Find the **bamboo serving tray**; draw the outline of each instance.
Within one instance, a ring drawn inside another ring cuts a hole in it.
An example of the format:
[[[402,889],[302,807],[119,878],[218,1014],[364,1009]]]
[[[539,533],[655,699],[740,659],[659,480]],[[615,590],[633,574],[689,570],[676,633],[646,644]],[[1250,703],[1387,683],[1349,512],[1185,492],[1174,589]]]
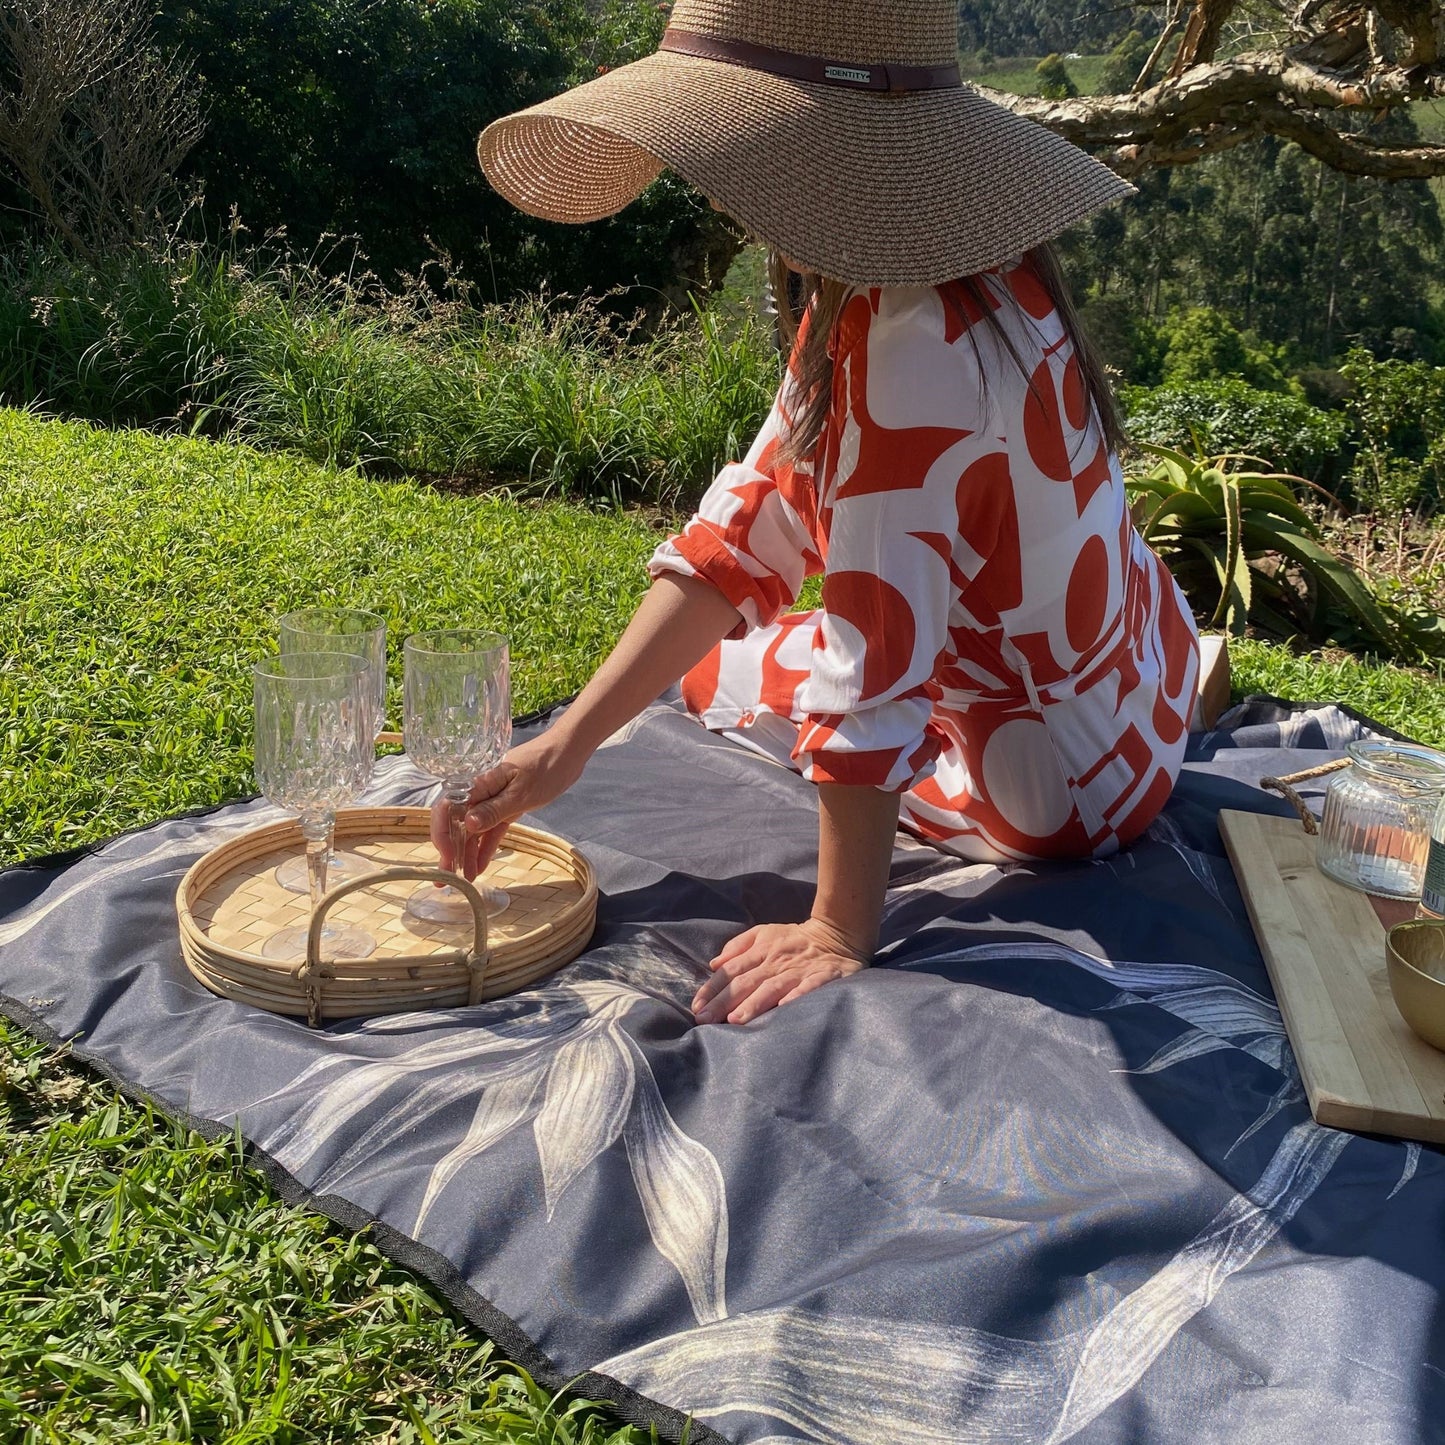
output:
[[[1293,819],[1227,810],[1220,813],[1220,828],[1269,972],[1315,1120],[1322,1125],[1439,1144],[1445,1143],[1445,1055],[1416,1036],[1400,1016],[1390,991],[1385,960],[1385,927],[1413,915],[1414,905],[1372,898],[1327,878],[1315,865],[1316,842]]]
[[[568,843],[542,831],[514,823],[481,883],[508,893],[510,906],[488,919],[476,890],[462,883],[473,908],[473,923],[465,929],[404,918],[403,905],[421,880],[460,882],[437,869],[427,808],[362,808],[338,812],[334,846],[375,861],[377,871],[330,889],[310,924],[312,942],[305,960],[266,960],[258,952],[272,932],[309,922],[308,897],[285,890],[275,880],[275,869],[305,848],[298,820],[257,828],[212,850],[189,869],[178,888],[177,907],[183,956],[193,976],[217,994],[281,1013],[306,1017],[309,1023],[479,1002],[514,992],[555,972],[583,951],[596,925],[596,878],[586,858]],[[327,919],[364,928],[378,940],[375,951],[364,959],[328,959],[319,950],[319,934]]]

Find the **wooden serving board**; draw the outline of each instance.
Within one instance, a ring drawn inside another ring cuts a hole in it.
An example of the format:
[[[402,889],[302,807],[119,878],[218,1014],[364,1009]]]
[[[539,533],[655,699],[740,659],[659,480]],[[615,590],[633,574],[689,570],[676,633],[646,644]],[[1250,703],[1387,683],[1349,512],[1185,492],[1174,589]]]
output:
[[[1295,819],[1226,810],[1220,813],[1220,828],[1261,948],[1316,1121],[1327,1126],[1445,1145],[1445,1054],[1422,1041],[1403,1023],[1390,993],[1385,964],[1385,925],[1413,916],[1413,906],[1374,899],[1330,880],[1315,867],[1316,842]]]

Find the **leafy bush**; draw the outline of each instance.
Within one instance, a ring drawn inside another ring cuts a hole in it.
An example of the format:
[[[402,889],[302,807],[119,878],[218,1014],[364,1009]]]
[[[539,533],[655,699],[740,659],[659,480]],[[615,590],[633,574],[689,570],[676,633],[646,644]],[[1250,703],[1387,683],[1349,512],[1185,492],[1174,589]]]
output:
[[[185,173],[202,183],[210,234],[224,234],[233,208],[257,234],[285,228],[292,248],[307,253],[329,235],[356,236],[371,265],[388,280],[417,272],[440,252],[496,302],[546,284],[558,291],[607,291],[618,285],[661,289],[725,266],[729,232],[705,201],[676,180],[665,180],[620,218],[581,228],[545,223],[523,215],[489,187],[476,162],[476,136],[491,120],[554,94],[570,83],[650,49],[666,18],[656,5],[637,0],[613,0],[599,9],[582,0],[298,0],[191,0],[165,7],[155,23],[163,43],[193,58],[205,90],[209,126]]]
[[[245,329],[258,323],[254,296],[247,296],[234,258],[187,248],[163,256],[143,248],[90,265],[51,249],[19,248],[0,256],[0,401],[12,405],[41,405],[108,425],[147,425],[164,419],[177,420],[216,404],[220,394],[216,369]]]
[[[1152,53],[1155,42],[1154,38],[1145,36],[1136,29],[1130,29],[1109,53],[1097,84],[1096,93],[1101,95],[1124,94],[1131,90]]]
[[[556,494],[672,501],[705,487],[720,466],[744,452],[776,392],[780,364],[764,321],[696,313],[646,329],[618,322],[594,302],[561,306],[533,298],[481,308],[445,276],[392,291],[369,277],[328,277],[316,265],[276,263],[236,247],[222,253],[182,245],[164,253],[138,251],[92,270],[48,252],[0,261],[0,398],[12,404],[40,404],[106,424],[161,425],[223,433],[333,463],[451,478],[518,483]]]
[[[1127,387],[1121,392],[1132,436],[1140,442],[1209,454],[1246,454],[1265,458],[1271,466],[1332,488],[1347,473],[1352,453],[1351,420],[1339,413],[1320,410],[1291,395],[1259,390],[1240,380],[1218,380],[1187,385],[1175,384],[1155,388]]]
[[[1365,508],[1385,511],[1436,510],[1445,498],[1445,369],[1424,363],[1394,360],[1378,361],[1362,348],[1352,351],[1341,371],[1351,388],[1344,404],[1359,437],[1359,450],[1348,479],[1354,499]]]
[[[1246,337],[1221,311],[1208,307],[1192,307],[1170,313],[1159,326],[1164,348],[1161,377],[1164,383],[1185,383],[1239,378],[1261,389],[1285,390],[1286,379],[1275,352]]]
[[[1137,386],[1154,386],[1160,383],[1166,342],[1157,326],[1131,298],[1120,293],[1085,299],[1079,307],[1080,318],[1086,332],[1108,366]],[[1122,239],[1122,223],[1116,216],[1115,221]]]
[[[1304,635],[1318,641],[1336,636],[1341,623],[1392,654],[1408,649],[1409,643],[1379,605],[1371,588],[1351,567],[1320,545],[1318,526],[1296,499],[1289,476],[1231,469],[1238,457],[1192,455],[1147,444],[1143,450],[1155,459],[1151,470],[1127,479],[1141,535],[1167,561],[1198,616],[1238,634],[1249,624],[1280,638]]]
[[[1056,100],[1077,97],[1079,92],[1060,54],[1054,53],[1039,61],[1035,68],[1040,94],[1043,98]]]

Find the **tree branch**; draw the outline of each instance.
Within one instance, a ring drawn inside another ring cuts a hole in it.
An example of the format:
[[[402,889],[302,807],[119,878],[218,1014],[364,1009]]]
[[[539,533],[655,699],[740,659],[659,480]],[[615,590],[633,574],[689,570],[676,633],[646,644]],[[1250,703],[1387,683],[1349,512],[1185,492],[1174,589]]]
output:
[[[1168,44],[1177,30],[1182,20],[1187,0],[1173,0],[1170,12],[1156,43],[1131,89],[1131,93],[1137,94],[1147,89],[1156,68],[1162,58]]]
[[[1196,0],[1170,72],[1173,77],[1179,76],[1194,65],[1212,61],[1216,55],[1224,25],[1236,7],[1238,0]]]
[[[1239,11],[1239,0],[1195,0],[1169,72],[1156,84],[1126,94],[1051,100],[986,91],[992,99],[1095,152],[1125,176],[1153,168],[1186,164],[1268,133],[1293,141],[1332,167],[1353,175],[1406,179],[1445,175],[1445,145],[1376,142],[1341,122],[1354,115],[1372,118],[1413,101],[1445,97],[1445,0],[1276,0],[1290,43],[1221,57],[1227,23]],[[1191,0],[1175,0],[1140,82],[1146,81]]]

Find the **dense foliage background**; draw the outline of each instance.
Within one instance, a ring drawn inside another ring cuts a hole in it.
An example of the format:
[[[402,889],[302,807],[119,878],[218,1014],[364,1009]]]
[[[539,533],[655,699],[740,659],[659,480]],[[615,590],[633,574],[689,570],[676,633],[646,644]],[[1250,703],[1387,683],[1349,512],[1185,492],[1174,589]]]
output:
[[[190,204],[158,219],[154,243],[102,257],[71,255],[28,214],[20,191],[0,192],[0,399],[102,421],[237,436],[337,463],[477,485],[497,481],[592,497],[684,502],[747,440],[777,379],[755,250],[736,255],[741,239],[686,186],[667,177],[613,220],[586,227],[551,226],[520,214],[489,189],[475,161],[476,135],[492,119],[653,50],[670,6],[634,0],[157,0],[152,44],[191,63],[207,124],[178,181]],[[1323,487],[1361,516],[1429,518],[1445,498],[1445,348],[1439,194],[1428,183],[1361,180],[1327,170],[1293,146],[1269,138],[1188,167],[1146,174],[1134,199],[1097,215],[1059,241],[1089,330],[1117,375],[1136,440],[1204,454],[1243,453]],[[1148,7],[1097,8],[1080,0],[967,0],[958,8],[964,72],[996,88],[1066,93],[1128,89],[1154,46],[1158,16]],[[1399,142],[1445,121],[1425,104],[1377,123]]]
[[[987,51],[997,56],[1045,55],[1052,52],[1089,51],[1111,48],[1123,31],[1141,22],[1125,8],[1099,4],[1097,0],[962,0],[959,5],[960,45],[965,52]],[[1158,29],[1147,11],[1143,23],[1147,28]]]
[[[440,252],[492,302],[529,290],[606,292],[619,285],[677,291],[680,282],[703,282],[710,257],[724,272],[731,250],[723,224],[695,193],[667,178],[621,218],[583,229],[540,222],[519,213],[488,187],[476,162],[476,138],[489,122],[653,48],[667,17],[656,5],[570,0],[160,0],[155,31],[161,44],[192,57],[204,90],[209,129],[183,175],[202,191],[201,215],[211,235],[225,234],[233,210],[255,234],[284,227],[291,249],[311,255],[324,238],[357,237],[369,264],[386,280],[417,271]]]

